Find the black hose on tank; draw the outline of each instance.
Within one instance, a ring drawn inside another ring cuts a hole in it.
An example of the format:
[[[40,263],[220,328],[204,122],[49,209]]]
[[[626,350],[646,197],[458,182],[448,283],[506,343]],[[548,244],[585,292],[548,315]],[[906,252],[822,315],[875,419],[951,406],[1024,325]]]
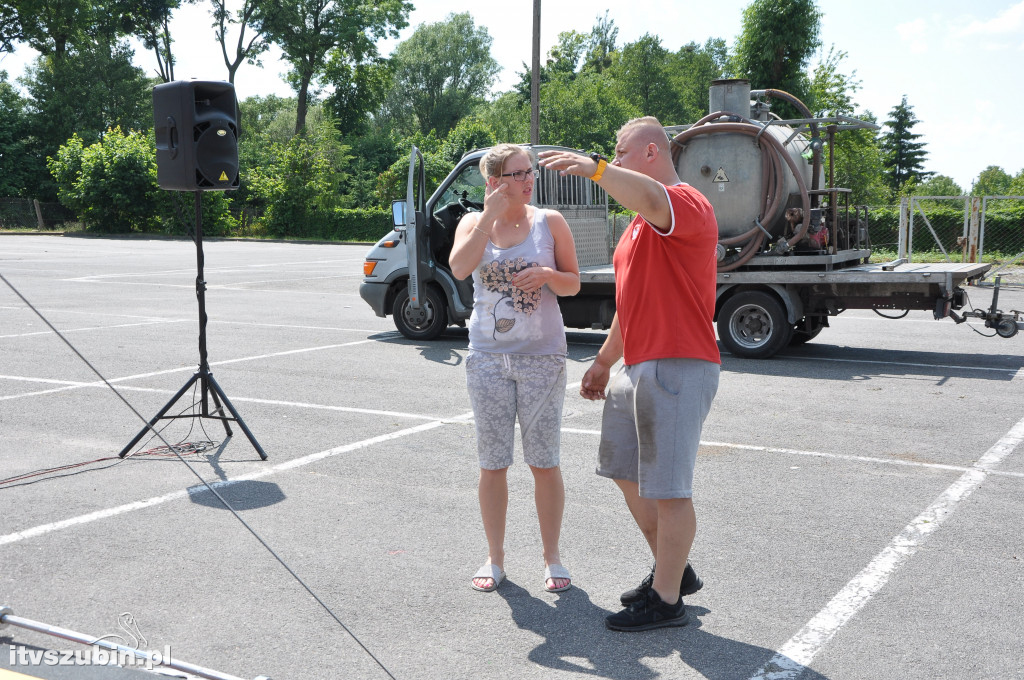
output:
[[[757,222],[752,228],[743,234],[719,240],[719,245],[726,247],[744,243],[737,256],[719,263],[718,272],[731,271],[746,263],[757,253],[766,236],[760,225],[770,224],[784,206],[783,195],[784,183],[780,159],[785,161],[797,182],[801,197],[803,220],[799,228],[787,242],[790,247],[806,236],[810,223],[810,198],[806,184],[796,164],[779,141],[770,135],[763,135],[765,127],[736,114],[721,112],[714,112],[702,118],[695,124],[672,139],[672,161],[678,168],[678,159],[687,142],[700,135],[733,132],[753,136],[762,150],[763,173],[762,178],[762,196],[764,200]],[[762,138],[767,141],[767,146],[759,144]],[[723,118],[728,118],[729,122],[717,122]]]
[[[790,103],[798,109],[804,118],[810,119],[814,117],[809,108],[797,97],[785,91],[774,89],[765,89],[763,90],[752,90],[749,94],[753,97],[762,96],[781,99]],[[820,145],[812,145],[812,184],[811,189],[816,192],[820,188],[819,177],[822,162]],[[809,126],[811,133],[812,139],[819,139],[818,124],[810,121]],[[818,195],[814,194],[813,199],[814,207],[817,207]]]

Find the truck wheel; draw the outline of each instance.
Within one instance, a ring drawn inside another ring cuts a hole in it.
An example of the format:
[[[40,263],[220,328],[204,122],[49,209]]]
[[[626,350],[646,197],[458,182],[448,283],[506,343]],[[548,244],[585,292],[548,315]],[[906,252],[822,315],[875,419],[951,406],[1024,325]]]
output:
[[[729,352],[743,358],[769,358],[788,344],[793,334],[793,326],[788,322],[785,310],[779,301],[767,293],[756,291],[745,291],[736,294],[725,302],[719,313],[717,325],[720,340]]]
[[[792,337],[789,343],[790,346],[799,346],[808,342],[816,337],[826,325],[824,319],[813,319],[809,330],[806,318],[800,321],[795,325]]]
[[[432,340],[438,337],[447,327],[447,316],[445,299],[431,287],[425,287],[422,292],[422,303],[419,310],[412,309],[410,303],[407,285],[403,286],[395,299],[392,310],[394,323],[401,334],[407,338],[414,340]]]

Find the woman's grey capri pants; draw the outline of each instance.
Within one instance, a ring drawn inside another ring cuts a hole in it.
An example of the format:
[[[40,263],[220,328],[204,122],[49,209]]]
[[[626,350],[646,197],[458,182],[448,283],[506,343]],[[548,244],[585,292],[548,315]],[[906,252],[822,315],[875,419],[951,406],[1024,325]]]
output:
[[[548,468],[559,466],[560,428],[566,385],[565,357],[561,355],[529,355],[499,354],[470,350],[466,360],[467,386],[474,414],[480,467],[489,471],[507,468],[513,463],[515,422],[518,415],[525,461],[533,467]]]

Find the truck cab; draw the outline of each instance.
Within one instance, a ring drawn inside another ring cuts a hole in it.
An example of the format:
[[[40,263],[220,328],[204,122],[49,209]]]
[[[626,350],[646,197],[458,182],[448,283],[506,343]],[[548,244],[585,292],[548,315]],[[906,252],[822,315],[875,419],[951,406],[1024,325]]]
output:
[[[450,325],[464,326],[472,311],[473,287],[471,279],[459,280],[452,275],[448,262],[458,221],[468,212],[482,210],[485,183],[478,164],[488,149],[475,150],[466,154],[428,198],[424,199],[426,189],[422,156],[414,146],[411,153],[406,198],[393,203],[393,229],[370,249],[364,262],[364,279],[360,287],[360,295],[380,318],[392,315],[396,327],[405,337],[416,340],[430,340],[437,337]],[[610,237],[607,194],[589,179],[561,175],[535,165],[536,177],[533,203],[536,207],[559,210],[566,219],[573,234],[580,266],[609,267],[614,244]],[[614,303],[595,306],[583,298],[559,298],[566,326],[584,328],[608,328],[614,313]],[[561,147],[523,145],[536,157],[537,152]]]

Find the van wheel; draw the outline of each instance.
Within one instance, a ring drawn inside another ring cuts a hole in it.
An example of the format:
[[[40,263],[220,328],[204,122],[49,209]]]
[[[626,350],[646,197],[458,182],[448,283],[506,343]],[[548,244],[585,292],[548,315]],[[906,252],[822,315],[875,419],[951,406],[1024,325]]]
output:
[[[788,344],[793,334],[793,326],[788,321],[782,304],[774,297],[766,293],[757,291],[745,291],[736,294],[724,303],[719,313],[717,325],[720,340],[729,352],[742,358],[769,358]]]
[[[445,300],[434,288],[427,286],[422,290],[420,310],[413,309],[410,303],[407,285],[402,287],[395,299],[392,310],[394,323],[399,332],[407,338],[414,340],[432,340],[438,337],[447,327],[447,313]]]

